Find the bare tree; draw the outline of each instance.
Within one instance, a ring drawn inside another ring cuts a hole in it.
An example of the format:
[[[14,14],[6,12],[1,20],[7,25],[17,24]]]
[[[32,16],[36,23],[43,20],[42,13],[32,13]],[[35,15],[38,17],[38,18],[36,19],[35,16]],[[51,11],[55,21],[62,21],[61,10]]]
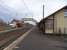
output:
[[[0,25],[3,25],[1,26],[6,25],[8,24],[4,21],[4,20],[0,18]]]

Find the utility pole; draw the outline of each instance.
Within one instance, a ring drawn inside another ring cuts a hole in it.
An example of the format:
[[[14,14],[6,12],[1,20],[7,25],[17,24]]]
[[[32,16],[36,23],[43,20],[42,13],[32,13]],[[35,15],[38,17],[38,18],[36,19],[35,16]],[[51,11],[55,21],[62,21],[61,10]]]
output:
[[[44,18],[44,4],[43,6],[43,20]]]
[[[43,34],[45,34],[45,25],[44,14],[44,4],[43,6]]]

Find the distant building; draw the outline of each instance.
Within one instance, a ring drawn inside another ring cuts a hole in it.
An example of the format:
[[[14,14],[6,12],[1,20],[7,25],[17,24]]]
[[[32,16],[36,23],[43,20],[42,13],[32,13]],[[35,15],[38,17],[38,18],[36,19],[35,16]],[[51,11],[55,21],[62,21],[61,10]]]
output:
[[[34,25],[38,24],[37,23],[37,21],[35,19],[31,18],[22,18],[22,21],[24,21],[24,23],[28,23]]]
[[[16,20],[14,19],[11,21],[12,22],[8,24],[12,27],[16,27]]]
[[[9,25],[13,26],[11,27],[17,27],[15,28],[19,27],[22,27],[24,23],[25,22],[23,22],[19,20],[13,19]]]
[[[52,14],[51,14],[45,18],[41,20],[39,24],[38,25],[40,29],[41,30],[45,33],[57,33],[58,35],[58,33],[62,34],[67,33],[67,6],[64,6],[64,7],[58,10]]]

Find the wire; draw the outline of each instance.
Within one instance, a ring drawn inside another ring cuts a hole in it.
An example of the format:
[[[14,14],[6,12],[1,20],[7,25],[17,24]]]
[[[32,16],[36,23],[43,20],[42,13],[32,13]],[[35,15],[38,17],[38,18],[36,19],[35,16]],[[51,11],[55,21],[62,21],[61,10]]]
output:
[[[31,12],[29,8],[26,4],[24,0],[23,1],[23,2],[29,12],[32,13],[32,18],[33,16],[33,12]]]

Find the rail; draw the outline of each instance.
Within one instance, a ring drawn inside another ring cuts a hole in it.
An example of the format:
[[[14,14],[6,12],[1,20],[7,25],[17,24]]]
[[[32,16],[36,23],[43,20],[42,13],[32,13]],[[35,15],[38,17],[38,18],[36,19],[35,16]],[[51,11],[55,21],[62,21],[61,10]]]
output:
[[[18,34],[19,35],[15,36],[13,34],[13,37],[9,37],[9,39],[1,45],[0,46],[0,50],[2,50],[11,43],[23,34],[28,30],[31,28],[26,28],[28,27],[24,28],[26,27],[22,28],[18,28],[9,30],[3,31],[0,32],[0,36],[3,35],[1,36],[5,36],[5,35],[14,33],[14,32]],[[23,30],[23,31],[22,32],[22,30]]]

